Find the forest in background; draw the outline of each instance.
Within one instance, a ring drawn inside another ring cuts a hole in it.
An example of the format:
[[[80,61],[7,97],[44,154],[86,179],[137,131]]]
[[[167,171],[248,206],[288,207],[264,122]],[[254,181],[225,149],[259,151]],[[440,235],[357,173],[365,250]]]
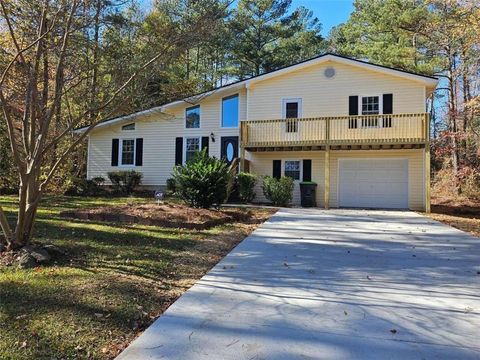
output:
[[[67,74],[70,85],[62,98],[61,115],[54,117],[52,137],[59,136],[84,109],[103,103],[138,69],[160,51],[164,54],[149,67],[144,69],[121,93],[121,99],[82,118],[82,126],[102,118],[108,118],[145,109],[238,80],[266,72],[316,56],[327,51],[402,69],[438,76],[442,80],[429,107],[432,114],[432,160],[435,188],[439,192],[464,195],[472,198],[480,196],[480,36],[480,3],[476,0],[355,0],[353,12],[347,22],[332,29],[327,38],[322,37],[320,21],[305,7],[293,8],[290,0],[240,0],[236,2],[221,0],[192,1],[188,0],[156,1],[150,10],[144,12],[138,3],[109,0],[90,0],[81,9],[82,24],[77,27],[67,57],[70,67]],[[81,146],[66,159],[50,183],[49,188],[62,192],[77,178],[85,175],[85,147]],[[7,135],[6,121],[0,121],[0,192],[15,191],[18,183]],[[5,1],[15,26],[28,36],[29,26],[40,18],[41,9],[40,3],[18,0]],[[6,28],[2,25],[0,43],[0,69],[7,67],[12,47]],[[64,150],[61,142],[48,150],[57,154]],[[48,164],[42,171],[49,173]],[[190,30],[203,21],[195,30]]]

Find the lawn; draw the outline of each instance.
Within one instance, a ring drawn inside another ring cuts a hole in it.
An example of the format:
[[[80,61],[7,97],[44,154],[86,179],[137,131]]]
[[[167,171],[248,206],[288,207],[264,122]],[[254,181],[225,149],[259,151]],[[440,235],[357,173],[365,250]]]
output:
[[[35,243],[52,243],[68,251],[68,256],[51,266],[25,270],[20,270],[13,266],[0,266],[0,359],[112,359],[172,303],[258,225],[252,224],[235,223],[214,227],[207,230],[190,230],[139,225],[68,219],[58,216],[61,211],[104,206],[116,206],[147,201],[140,198],[120,198],[110,199],[54,196],[45,198],[39,211],[35,232]],[[12,217],[15,203],[15,197],[0,197],[0,203]],[[267,218],[273,211],[255,209],[255,216],[262,220]]]

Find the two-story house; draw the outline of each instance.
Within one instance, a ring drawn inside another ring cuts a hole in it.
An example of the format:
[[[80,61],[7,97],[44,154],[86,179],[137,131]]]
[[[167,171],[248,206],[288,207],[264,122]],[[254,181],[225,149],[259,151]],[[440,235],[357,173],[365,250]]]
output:
[[[99,176],[107,178],[107,172],[122,169],[133,169],[143,173],[143,185],[155,188],[165,186],[174,166],[190,159],[198,149],[207,148],[210,155],[224,158],[229,162],[240,156],[242,168],[260,176],[291,176],[295,181],[294,204],[300,204],[299,181],[312,181],[317,183],[317,205],[325,208],[334,207],[396,208],[430,211],[430,187],[429,117],[426,111],[426,103],[439,81],[432,77],[377,65],[331,54],[326,54],[303,62],[155,108],[106,121],[98,125],[88,136],[88,178]],[[257,201],[264,201],[260,180],[257,190]]]

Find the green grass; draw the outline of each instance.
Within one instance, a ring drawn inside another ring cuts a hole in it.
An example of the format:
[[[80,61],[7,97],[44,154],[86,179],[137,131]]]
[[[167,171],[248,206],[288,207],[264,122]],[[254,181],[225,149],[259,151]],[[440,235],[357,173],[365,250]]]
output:
[[[61,218],[60,211],[78,208],[101,206],[113,206],[130,202],[146,202],[139,198],[119,198],[109,199],[54,196],[44,198],[38,213],[34,241],[38,243],[52,243],[68,251],[68,256],[52,266],[27,270],[20,270],[12,266],[0,268],[0,359],[105,359],[112,358],[157,316],[197,278],[207,271],[218,260],[210,256],[208,248],[198,245],[204,240],[214,238],[236,230],[233,225],[213,228],[205,231],[170,229],[139,225],[103,223]],[[0,203],[13,221],[16,198],[5,196],[0,198]],[[225,253],[230,249],[228,245],[219,248]]]

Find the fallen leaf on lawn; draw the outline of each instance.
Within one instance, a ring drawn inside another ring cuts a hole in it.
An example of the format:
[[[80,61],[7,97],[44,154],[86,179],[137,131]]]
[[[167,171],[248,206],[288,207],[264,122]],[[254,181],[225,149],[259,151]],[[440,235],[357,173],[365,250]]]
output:
[[[20,347],[20,349],[26,348],[27,344],[27,343],[25,340]]]

